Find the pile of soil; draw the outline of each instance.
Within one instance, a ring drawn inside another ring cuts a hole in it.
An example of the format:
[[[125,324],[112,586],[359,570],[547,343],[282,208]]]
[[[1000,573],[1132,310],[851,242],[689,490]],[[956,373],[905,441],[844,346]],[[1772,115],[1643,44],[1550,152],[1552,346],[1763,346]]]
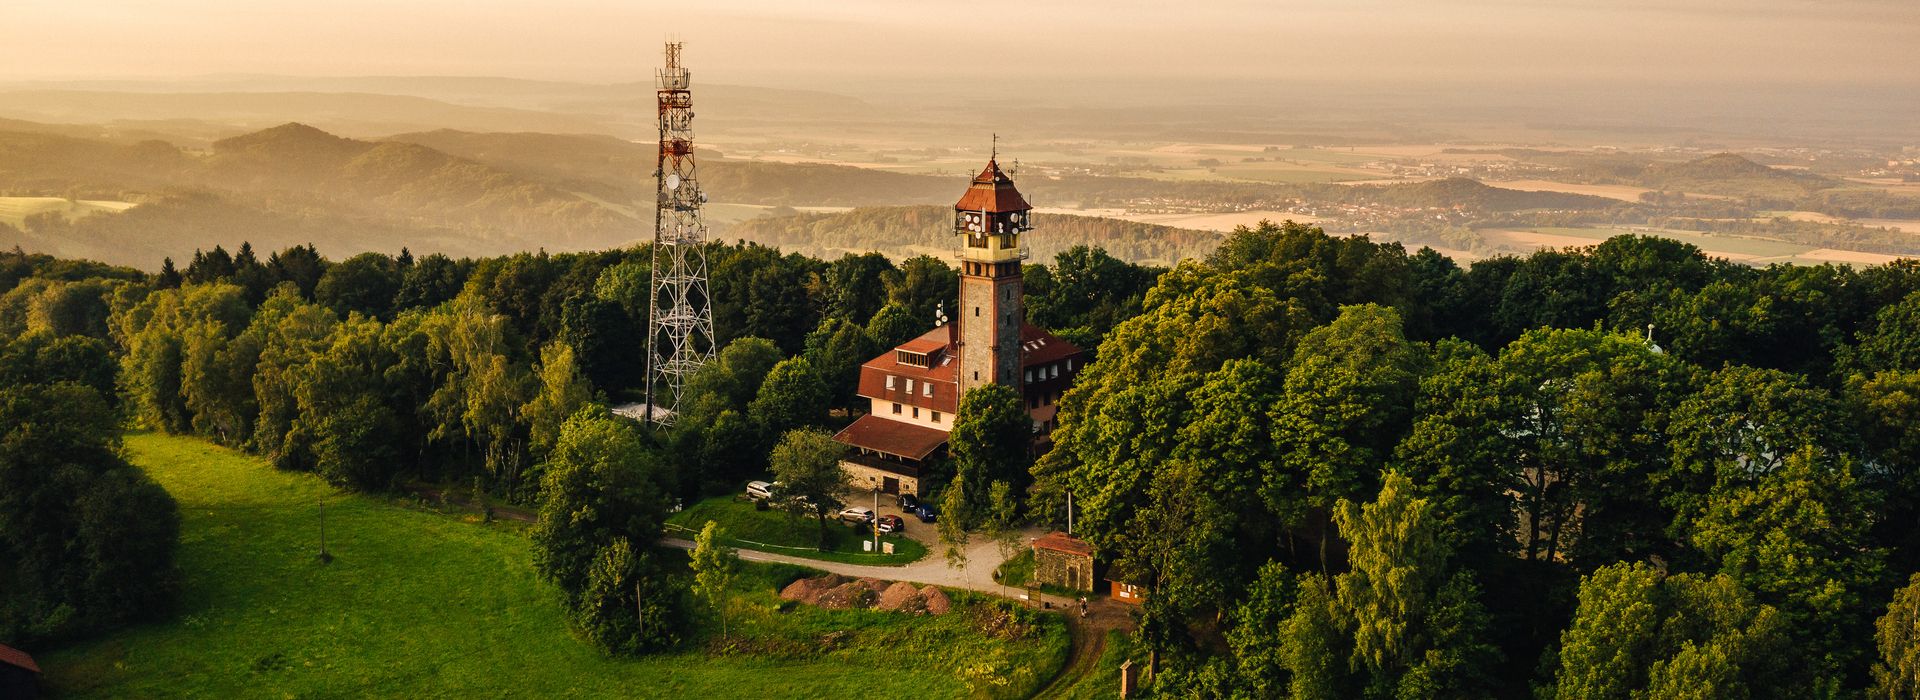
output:
[[[951,610],[952,605],[950,600],[943,590],[933,585],[927,585],[919,589],[928,614],[937,615],[944,615]]]
[[[836,574],[828,574],[819,577],[798,579],[786,586],[779,594],[781,598],[829,609],[875,609],[912,614],[945,614],[951,610],[952,603],[944,592],[932,585],[918,587],[906,582],[892,582],[871,578],[856,579]]]

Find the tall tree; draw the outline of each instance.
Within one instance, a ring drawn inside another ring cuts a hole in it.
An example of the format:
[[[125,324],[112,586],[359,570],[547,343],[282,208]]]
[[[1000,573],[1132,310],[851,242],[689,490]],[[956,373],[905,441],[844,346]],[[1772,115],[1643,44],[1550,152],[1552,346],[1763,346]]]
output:
[[[1890,700],[1920,696],[1920,572],[1910,578],[1907,586],[1896,592],[1885,613],[1877,622],[1875,638],[1878,644],[1879,658],[1872,670],[1874,681],[1871,696],[1877,699]]]
[[[796,511],[816,517],[819,527],[819,547],[823,552],[829,549],[827,517],[838,511],[854,488],[839,463],[845,451],[845,446],[834,440],[830,434],[816,428],[800,428],[784,433],[770,456],[771,472],[779,487],[778,498],[788,499]]]
[[[722,639],[727,639],[727,605],[737,573],[739,562],[737,552],[720,541],[724,536],[724,532],[717,522],[709,520],[695,539],[695,546],[690,552],[690,565],[695,577],[693,592],[709,605],[722,620]]]
[[[970,390],[962,397],[949,439],[949,452],[956,479],[964,484],[969,497],[960,510],[943,510],[942,517],[954,521],[960,528],[972,529],[986,522],[991,514],[989,499],[993,482],[1005,482],[1023,493],[1027,481],[1033,435],[1033,422],[1018,394],[1003,385],[991,384]]]
[[[824,423],[828,413],[829,390],[816,369],[803,358],[790,358],[773,366],[748,407],[750,416],[769,434],[782,434],[792,429]]]
[[[593,389],[582,375],[575,361],[573,348],[556,340],[542,348],[540,365],[535,371],[538,387],[532,400],[520,409],[529,427],[529,437],[533,457],[536,461],[544,459],[558,441],[564,422],[595,398]]]
[[[655,542],[659,538],[667,512],[667,498],[659,480],[663,468],[658,455],[647,447],[638,427],[598,406],[587,406],[566,422],[544,471],[538,520],[530,533],[534,546],[534,566],[542,577],[557,584],[573,610],[577,608],[595,564],[603,549],[622,541]],[[613,567],[630,573],[635,567]]]

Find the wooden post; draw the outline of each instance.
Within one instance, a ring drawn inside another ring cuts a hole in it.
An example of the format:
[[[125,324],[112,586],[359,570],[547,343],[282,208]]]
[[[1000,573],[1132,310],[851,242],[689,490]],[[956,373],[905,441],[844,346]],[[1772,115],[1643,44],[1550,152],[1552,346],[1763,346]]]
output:
[[[1130,659],[1123,662],[1120,666],[1120,681],[1119,698],[1130,698],[1136,689],[1137,677],[1137,670],[1133,667],[1133,663]]]

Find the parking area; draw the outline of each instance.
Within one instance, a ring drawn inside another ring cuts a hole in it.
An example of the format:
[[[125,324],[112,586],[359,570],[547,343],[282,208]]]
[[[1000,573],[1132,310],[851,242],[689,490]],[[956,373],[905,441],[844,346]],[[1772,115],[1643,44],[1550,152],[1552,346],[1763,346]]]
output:
[[[878,516],[892,515],[900,517],[906,526],[902,534],[927,546],[931,550],[938,546],[937,523],[924,522],[916,515],[899,508],[897,496],[876,491],[859,491],[847,499],[847,505],[873,508]],[[877,495],[878,506],[875,505]]]

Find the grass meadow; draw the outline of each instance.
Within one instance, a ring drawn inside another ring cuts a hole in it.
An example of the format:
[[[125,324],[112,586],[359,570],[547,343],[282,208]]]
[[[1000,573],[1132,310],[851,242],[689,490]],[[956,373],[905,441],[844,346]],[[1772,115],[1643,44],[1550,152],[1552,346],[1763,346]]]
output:
[[[865,528],[853,528],[829,517],[827,528],[830,550],[823,552],[818,549],[819,526],[815,518],[795,516],[777,509],[759,510],[751,503],[727,495],[700,501],[668,519],[668,534],[691,538],[709,521],[718,522],[724,530],[728,545],[760,549],[795,556],[846,563],[883,566],[908,564],[924,557],[929,550],[921,543],[901,534],[881,535],[881,542],[895,544],[895,554],[867,553],[862,546],[872,537]],[[907,528],[935,528],[934,524],[908,518]],[[862,505],[861,499],[855,498],[853,505]]]
[[[842,694],[926,697],[1018,697],[1032,692],[1064,663],[1068,641],[1060,618],[1030,614],[1019,639],[987,636],[983,619],[1013,614],[981,598],[955,592],[956,613],[933,618],[869,611],[827,611],[779,600],[774,592],[804,569],[747,564],[730,609],[733,638],[720,641],[710,614],[680,651],[628,660],[610,659],[569,634],[555,588],[536,579],[523,527],[437,513],[396,500],[342,493],[310,475],[276,471],[260,460],[194,439],[139,433],[127,436],[128,455],[178,499],[183,521],[179,560],[185,583],[179,606],[162,620],[39,654],[50,688],[60,697],[232,697],[243,698],[418,697],[815,697]],[[324,501],[331,565],[318,563],[319,509]]]

